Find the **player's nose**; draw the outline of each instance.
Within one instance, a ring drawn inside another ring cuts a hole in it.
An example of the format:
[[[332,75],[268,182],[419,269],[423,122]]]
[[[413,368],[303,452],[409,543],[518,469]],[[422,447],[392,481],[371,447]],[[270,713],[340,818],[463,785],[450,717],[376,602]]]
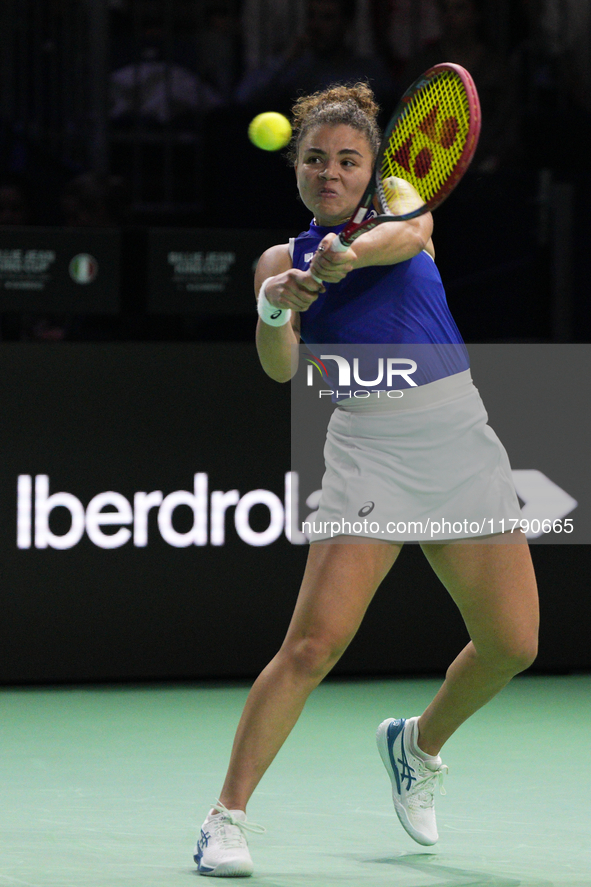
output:
[[[321,178],[326,179],[334,179],[338,177],[338,166],[336,162],[331,161],[327,161],[321,169],[319,174]]]

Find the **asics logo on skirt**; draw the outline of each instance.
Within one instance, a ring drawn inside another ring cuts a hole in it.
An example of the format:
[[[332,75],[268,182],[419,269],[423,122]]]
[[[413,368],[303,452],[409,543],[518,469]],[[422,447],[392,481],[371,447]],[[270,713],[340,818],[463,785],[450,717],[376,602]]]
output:
[[[358,512],[358,516],[364,517],[371,513],[375,507],[375,503],[372,501],[367,501]]]

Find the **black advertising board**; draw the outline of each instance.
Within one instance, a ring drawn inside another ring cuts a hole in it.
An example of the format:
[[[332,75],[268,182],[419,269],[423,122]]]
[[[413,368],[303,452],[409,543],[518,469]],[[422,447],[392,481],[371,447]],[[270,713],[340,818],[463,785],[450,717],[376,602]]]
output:
[[[287,241],[291,233],[272,229],[254,230],[211,229],[153,229],[148,232],[149,266],[149,295],[148,309],[151,313],[164,314],[202,313],[207,314],[250,314],[254,308],[253,277],[258,258],[270,246]]]
[[[318,503],[318,478],[307,478],[290,460],[290,390],[264,375],[252,343],[0,344],[0,562],[2,566],[0,638],[0,683],[234,677],[253,677],[275,653],[287,628],[304,569],[308,546],[287,519],[290,508],[303,522]],[[342,674],[393,674],[443,671],[466,642],[464,626],[453,604],[416,545],[407,545],[371,606],[361,629],[336,669]],[[542,644],[536,669],[590,668],[591,601],[580,584],[591,568],[591,545],[532,545],[542,600]],[[505,422],[490,391],[492,418],[519,470],[540,470],[579,500],[571,516],[578,535],[589,518],[588,449],[580,441],[586,426],[575,409],[561,411],[565,442],[577,438],[569,451],[569,474],[562,473],[537,426],[528,432],[529,420]],[[554,407],[547,421],[557,421]]]
[[[112,229],[16,227],[0,227],[0,311],[43,312],[69,312],[83,314],[112,314],[118,312],[120,303],[120,231]]]

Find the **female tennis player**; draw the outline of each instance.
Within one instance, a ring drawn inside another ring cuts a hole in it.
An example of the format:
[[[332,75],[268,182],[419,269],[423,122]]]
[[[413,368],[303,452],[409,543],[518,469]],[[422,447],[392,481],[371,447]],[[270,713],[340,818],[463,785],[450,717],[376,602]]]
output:
[[[293,377],[292,347],[303,342],[408,343],[457,344],[458,359],[433,367],[424,384],[405,387],[403,399],[380,398],[377,392],[362,406],[346,398],[339,401],[329,424],[325,454],[327,464],[317,524],[346,515],[356,477],[362,476],[367,489],[380,489],[383,513],[409,519],[429,517],[432,510],[452,520],[477,514],[487,521],[520,516],[506,452],[492,430],[467,366],[462,340],[449,311],[432,254],[432,219],[429,213],[407,221],[384,224],[360,236],[345,252],[334,252],[328,248],[352,214],[368,182],[380,140],[373,94],[364,83],[352,87],[338,86],[298,100],[293,108],[294,132],[292,154],[300,198],[314,216],[308,232],[264,252],[254,277],[258,304],[257,350],[264,371],[280,383]],[[471,639],[450,666],[439,692],[421,716],[388,718],[377,729],[378,748],[391,781],[394,806],[403,827],[419,844],[430,845],[438,839],[433,797],[447,770],[438,753],[457,728],[535,659],[539,610],[536,586],[528,545],[521,532],[478,539],[455,539],[421,544],[424,554],[460,610]],[[393,535],[367,538],[341,536],[332,540],[320,532],[313,537],[298,600],[282,647],[252,686],[238,727],[223,791],[203,824],[194,855],[200,874],[218,876],[247,876],[254,871],[245,833],[265,830],[246,820],[246,803],[295,724],[311,691],[323,680],[350,643],[378,586],[392,567],[405,541]]]

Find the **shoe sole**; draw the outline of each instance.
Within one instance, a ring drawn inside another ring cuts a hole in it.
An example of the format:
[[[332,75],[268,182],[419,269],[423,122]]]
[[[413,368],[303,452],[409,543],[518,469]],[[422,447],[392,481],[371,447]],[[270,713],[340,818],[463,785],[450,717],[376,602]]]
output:
[[[212,868],[198,864],[197,870],[200,875],[216,877],[250,877],[253,873],[253,867],[247,867],[242,863],[237,863],[227,862],[221,864],[214,868]]]
[[[379,725],[376,735],[376,740],[379,753],[385,768],[390,778],[392,786],[392,795],[395,811],[402,826],[411,838],[416,842],[423,846],[431,846],[437,842],[438,838],[432,839],[427,838],[421,833],[417,831],[409,820],[406,810],[400,800],[397,785],[397,779],[391,759],[388,737],[388,728],[392,724],[394,719],[387,719]]]
[[[238,862],[229,861],[222,863],[215,867],[210,867],[203,864],[200,857],[195,853],[193,859],[197,865],[197,870],[200,875],[218,877],[248,877],[252,875],[254,870],[252,863]]]

